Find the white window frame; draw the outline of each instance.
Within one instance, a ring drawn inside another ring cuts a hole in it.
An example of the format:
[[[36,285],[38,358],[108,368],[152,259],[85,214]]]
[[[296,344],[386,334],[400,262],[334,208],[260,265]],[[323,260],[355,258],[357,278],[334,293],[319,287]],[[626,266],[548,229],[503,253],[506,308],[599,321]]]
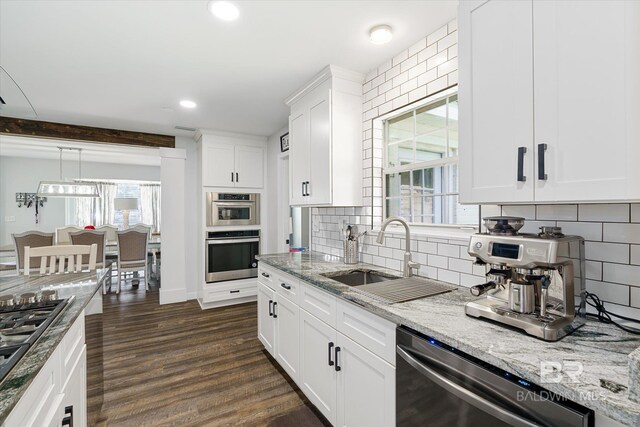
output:
[[[388,160],[387,133],[386,124],[387,120],[401,115],[410,111],[416,110],[429,104],[434,103],[458,93],[458,87],[455,86],[443,91],[410,104],[378,117],[374,120],[382,122],[383,141],[382,158],[382,205],[383,221],[388,218],[387,205],[386,176],[390,174],[406,172],[437,167],[445,167],[451,165],[459,165],[459,160],[458,156],[445,157],[438,159],[413,163],[405,165],[387,168]],[[477,224],[436,224],[408,222],[411,227],[419,228],[469,230],[475,231],[479,228]],[[444,192],[437,195],[443,197],[460,194],[458,192],[449,192],[447,187]]]

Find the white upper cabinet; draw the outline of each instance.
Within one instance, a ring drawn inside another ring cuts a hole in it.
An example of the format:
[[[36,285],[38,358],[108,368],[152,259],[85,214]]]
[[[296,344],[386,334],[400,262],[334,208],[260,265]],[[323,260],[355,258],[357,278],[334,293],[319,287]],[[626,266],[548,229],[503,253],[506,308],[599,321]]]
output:
[[[640,4],[636,2],[614,1],[585,1],[579,2],[537,1],[508,2],[492,0],[487,2],[461,2],[459,11],[460,115],[460,199],[468,203],[556,202],[622,201],[640,199],[640,172],[635,165],[640,159],[640,122],[634,118],[640,117],[640,37],[637,31],[640,20]],[[518,147],[526,148],[522,164],[522,173],[518,174]]]
[[[202,146],[202,185],[213,187],[261,188],[264,184],[264,138],[232,134],[203,134],[200,139]]]
[[[464,203],[484,203],[505,201],[529,201],[533,199],[533,61],[531,53],[532,35],[532,4],[526,1],[471,1],[460,3],[459,26],[459,110],[460,166],[459,171],[460,201]]]
[[[285,102],[292,108],[289,121],[290,163],[290,205],[335,206],[362,206],[362,89],[363,75],[333,66],[328,66],[301,89],[289,97]]]

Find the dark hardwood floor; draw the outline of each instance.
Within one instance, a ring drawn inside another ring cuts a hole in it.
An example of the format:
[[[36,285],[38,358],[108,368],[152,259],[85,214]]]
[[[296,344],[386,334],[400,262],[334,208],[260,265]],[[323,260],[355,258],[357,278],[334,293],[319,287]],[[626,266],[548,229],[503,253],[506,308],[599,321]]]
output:
[[[105,393],[99,426],[221,426],[232,425],[255,426],[319,426],[328,425],[276,363],[268,355],[257,338],[256,304],[252,303],[202,311],[196,301],[160,306],[158,290],[154,287],[146,293],[142,283],[137,290],[127,285],[118,296],[111,294],[104,296],[104,373]]]

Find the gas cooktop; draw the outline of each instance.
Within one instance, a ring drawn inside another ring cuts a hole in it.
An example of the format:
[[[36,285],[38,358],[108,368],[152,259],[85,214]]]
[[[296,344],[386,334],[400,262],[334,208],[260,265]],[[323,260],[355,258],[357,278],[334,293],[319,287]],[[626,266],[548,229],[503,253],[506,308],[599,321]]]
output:
[[[9,372],[25,354],[30,347],[34,345],[39,338],[44,332],[64,310],[73,297],[66,299],[55,299],[55,294],[45,292],[39,295],[33,293],[23,294],[17,299],[12,295],[6,295],[0,296],[0,382],[4,379]]]

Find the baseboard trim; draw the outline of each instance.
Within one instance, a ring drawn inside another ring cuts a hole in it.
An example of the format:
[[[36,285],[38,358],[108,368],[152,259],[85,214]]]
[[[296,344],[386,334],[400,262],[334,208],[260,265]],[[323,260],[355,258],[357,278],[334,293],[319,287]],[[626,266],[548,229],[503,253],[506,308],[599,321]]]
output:
[[[257,301],[257,295],[252,295],[246,297],[219,301],[203,303],[201,298],[198,298],[197,300],[202,310],[221,307],[240,304]]]

